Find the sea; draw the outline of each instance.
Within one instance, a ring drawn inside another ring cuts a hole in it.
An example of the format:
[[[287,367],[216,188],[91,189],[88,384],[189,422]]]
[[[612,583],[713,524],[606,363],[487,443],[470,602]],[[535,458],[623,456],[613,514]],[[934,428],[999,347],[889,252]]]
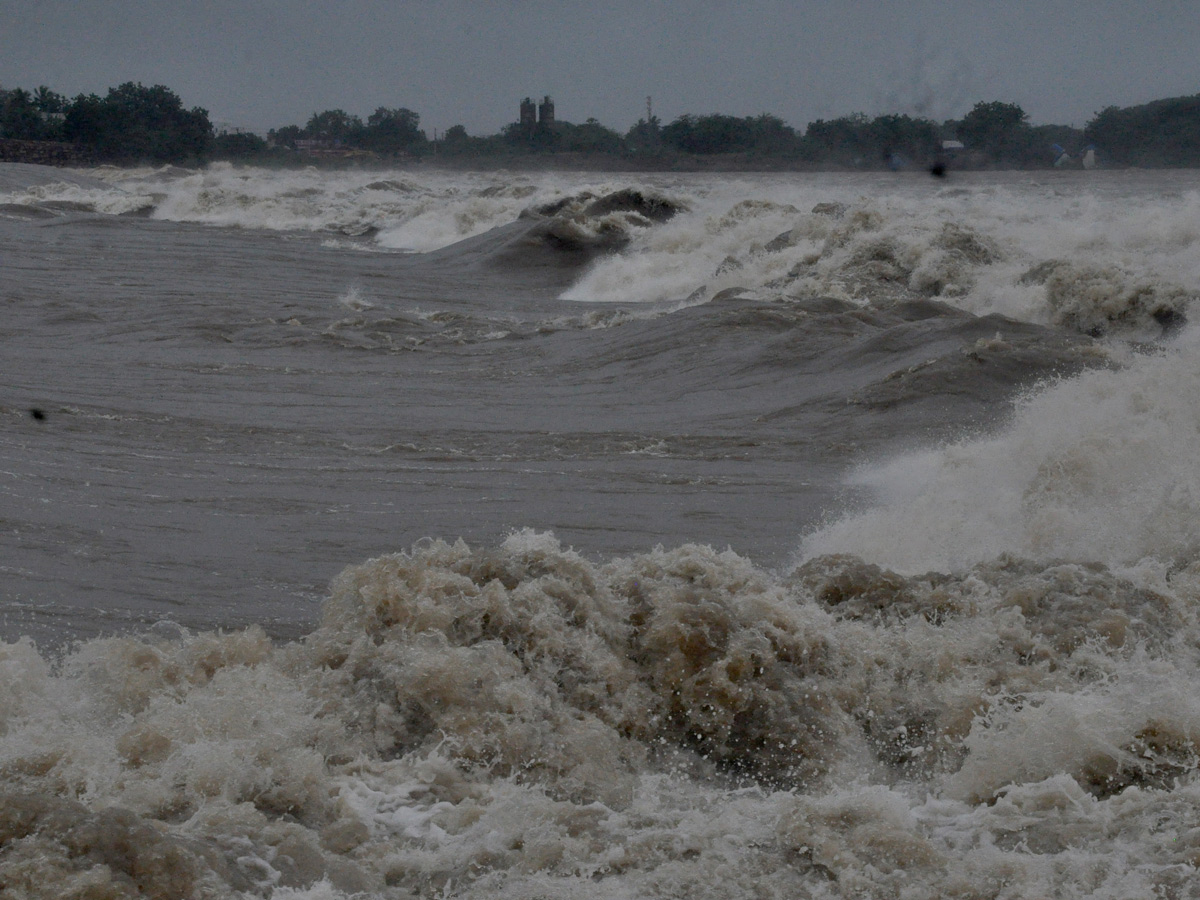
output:
[[[159,898],[599,900],[1200,898],[1200,171],[765,173],[461,172],[435,169],[55,168],[0,163],[0,896],[7,898]]]

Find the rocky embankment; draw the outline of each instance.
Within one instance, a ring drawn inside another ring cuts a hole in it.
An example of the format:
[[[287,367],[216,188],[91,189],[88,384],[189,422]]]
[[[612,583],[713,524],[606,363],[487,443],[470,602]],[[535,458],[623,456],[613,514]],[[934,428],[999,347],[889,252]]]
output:
[[[90,165],[95,163],[89,154],[72,144],[59,142],[0,139],[0,162],[9,162],[28,163],[53,166],[81,166]]]

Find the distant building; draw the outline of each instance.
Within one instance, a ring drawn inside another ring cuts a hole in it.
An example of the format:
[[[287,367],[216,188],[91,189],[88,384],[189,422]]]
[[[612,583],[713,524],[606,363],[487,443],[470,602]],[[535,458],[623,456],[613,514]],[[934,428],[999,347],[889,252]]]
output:
[[[224,135],[235,135],[239,134],[254,135],[260,137],[264,136],[250,129],[237,126],[230,122],[224,121],[213,121],[212,127],[215,134],[219,136]]]
[[[330,139],[297,139],[294,143],[297,150],[303,152],[314,152],[331,151],[339,149],[342,142]]]
[[[541,103],[538,107],[538,119],[540,124],[547,125],[552,125],[555,120],[554,104],[549,95],[546,95]]]
[[[378,158],[377,154],[369,151],[346,146],[340,139],[318,138],[320,139],[295,139],[294,144],[295,150],[302,156],[329,159],[371,159]]]
[[[537,108],[534,102],[531,98],[527,97],[521,101],[520,108],[520,118],[519,120],[522,132],[531,137],[535,130],[537,122]]]

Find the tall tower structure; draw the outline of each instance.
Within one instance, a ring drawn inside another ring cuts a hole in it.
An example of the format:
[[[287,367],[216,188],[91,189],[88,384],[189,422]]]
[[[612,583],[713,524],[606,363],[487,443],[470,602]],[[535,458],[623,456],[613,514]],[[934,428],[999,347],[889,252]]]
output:
[[[531,98],[527,97],[521,101],[520,108],[520,117],[519,121],[522,132],[528,137],[532,137],[536,128],[537,120],[537,108],[534,102]]]
[[[554,104],[550,96],[546,95],[538,108],[538,118],[540,124],[547,125],[554,124],[555,118]]]

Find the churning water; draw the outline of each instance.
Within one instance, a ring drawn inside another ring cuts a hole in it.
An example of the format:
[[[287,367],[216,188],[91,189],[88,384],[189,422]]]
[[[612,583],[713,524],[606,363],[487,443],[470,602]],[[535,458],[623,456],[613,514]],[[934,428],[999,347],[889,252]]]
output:
[[[0,186],[0,896],[29,897],[877,898],[1200,897],[1200,334],[1189,324],[1200,289],[1200,176],[1193,173],[1042,173],[954,175],[546,175],[166,169],[62,171],[3,164]]]

